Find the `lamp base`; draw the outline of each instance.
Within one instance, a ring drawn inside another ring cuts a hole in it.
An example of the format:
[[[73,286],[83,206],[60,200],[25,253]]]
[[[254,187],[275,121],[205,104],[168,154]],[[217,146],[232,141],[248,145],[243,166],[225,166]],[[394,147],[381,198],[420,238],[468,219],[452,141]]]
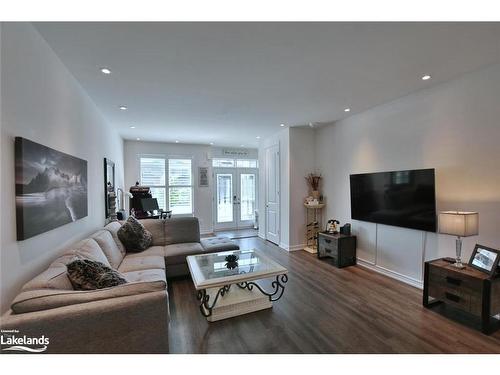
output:
[[[458,269],[463,269],[466,267],[462,264],[461,260],[461,256],[462,242],[460,235],[456,240],[456,260],[453,266]]]

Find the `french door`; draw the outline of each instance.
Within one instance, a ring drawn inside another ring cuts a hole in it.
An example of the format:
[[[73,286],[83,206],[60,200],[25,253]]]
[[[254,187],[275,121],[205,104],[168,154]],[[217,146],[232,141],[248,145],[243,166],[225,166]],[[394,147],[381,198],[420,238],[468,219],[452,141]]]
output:
[[[257,190],[257,182],[258,170],[254,168],[214,168],[215,196],[214,195],[215,230],[232,229],[252,227],[254,223],[254,217],[257,206],[256,194]]]

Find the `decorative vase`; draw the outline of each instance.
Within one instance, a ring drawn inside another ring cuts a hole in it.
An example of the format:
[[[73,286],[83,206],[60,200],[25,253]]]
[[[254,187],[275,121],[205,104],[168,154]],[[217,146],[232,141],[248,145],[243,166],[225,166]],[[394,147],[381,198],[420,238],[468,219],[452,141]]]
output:
[[[320,197],[320,192],[317,190],[313,190],[312,193],[312,197],[316,199],[319,199]]]

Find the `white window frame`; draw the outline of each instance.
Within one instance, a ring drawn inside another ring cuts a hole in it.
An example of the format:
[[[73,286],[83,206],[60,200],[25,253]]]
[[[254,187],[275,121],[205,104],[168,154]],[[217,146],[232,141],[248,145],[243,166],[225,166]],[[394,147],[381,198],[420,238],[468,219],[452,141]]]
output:
[[[232,158],[228,157],[226,158],[219,157],[215,158],[212,158],[212,163],[211,163],[213,168],[229,168],[248,169],[258,169],[259,167],[258,159],[256,158]],[[218,160],[231,160],[233,163],[233,165],[227,166],[215,165],[215,161],[217,161]],[[240,161],[250,161],[255,162],[255,167],[239,166],[238,165]]]
[[[137,154],[137,161],[139,176],[137,180],[142,184],[141,162],[141,158],[160,158],[165,160],[165,186],[150,186],[156,188],[163,188],[165,191],[166,209],[169,210],[170,208],[170,200],[169,187],[191,187],[191,203],[192,211],[191,213],[175,214],[175,216],[193,216],[196,210],[195,206],[194,191],[195,186],[194,181],[195,177],[194,172],[194,157],[191,155],[177,155],[155,154]],[[176,159],[191,160],[191,185],[170,185],[169,180],[169,160],[173,160]]]
[[[170,188],[191,188],[191,211],[193,212],[188,213],[176,214],[176,216],[181,216],[186,215],[190,216],[194,215],[195,210],[194,203],[194,179],[195,177],[193,171],[193,156],[168,156],[166,160],[166,170],[167,182],[166,180],[167,185],[166,190],[167,188],[167,206],[170,211]],[[170,180],[169,161],[172,160],[190,160],[191,168],[191,185],[170,185]]]
[[[165,155],[153,154],[141,154],[139,155],[138,156],[138,164],[139,176],[137,180],[141,185],[143,184],[142,179],[142,168],[141,159],[163,159],[165,163],[165,185],[156,185],[148,186],[152,188],[163,189],[164,189],[165,193],[165,209],[169,208],[168,207],[168,199],[167,180],[168,176],[167,171],[168,165],[167,167],[168,159],[166,159]]]

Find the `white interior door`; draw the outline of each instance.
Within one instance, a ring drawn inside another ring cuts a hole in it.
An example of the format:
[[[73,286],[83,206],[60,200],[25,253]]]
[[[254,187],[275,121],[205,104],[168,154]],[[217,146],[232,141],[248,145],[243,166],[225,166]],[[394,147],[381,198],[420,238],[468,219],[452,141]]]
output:
[[[215,194],[214,198],[215,230],[234,229],[252,227],[254,223],[254,216],[257,203],[256,197],[257,185],[257,169],[253,168],[214,168]]]
[[[277,144],[266,149],[265,177],[266,175],[265,187],[266,195],[265,200],[266,214],[266,239],[278,245],[280,241],[279,224],[280,209],[279,202],[279,197],[280,195],[279,190],[280,166],[279,147]]]

